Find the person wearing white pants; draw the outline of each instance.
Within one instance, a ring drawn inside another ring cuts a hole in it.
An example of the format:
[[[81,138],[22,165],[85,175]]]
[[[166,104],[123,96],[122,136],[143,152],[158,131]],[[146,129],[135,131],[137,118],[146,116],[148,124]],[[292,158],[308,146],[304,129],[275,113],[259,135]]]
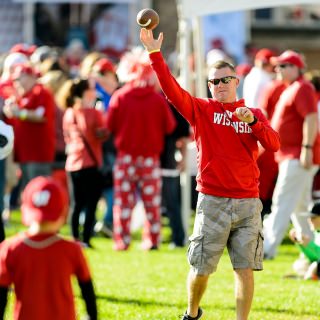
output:
[[[298,232],[308,235],[312,238],[313,234],[307,221],[307,217],[308,207],[311,201],[311,193],[313,178],[317,170],[317,166],[312,166],[309,170],[302,167],[298,159],[287,159],[280,163],[279,168],[279,173],[277,183],[274,192],[272,202],[272,213],[264,220],[264,234],[265,238],[264,243],[265,258],[273,258],[276,254],[276,249],[283,239],[290,222],[290,217],[294,226]]]
[[[274,156],[279,165],[279,173],[272,200],[271,214],[264,220],[264,259],[271,259],[275,257],[277,248],[283,239],[291,220],[297,230],[312,237],[312,233],[307,222],[306,212],[311,201],[311,193],[313,178],[320,163],[320,137],[318,129],[318,119],[316,97],[314,87],[302,77],[305,64],[302,56],[294,51],[288,50],[277,57],[270,58],[280,79],[286,87],[277,101],[271,123],[272,128],[279,133],[281,145],[279,150]]]

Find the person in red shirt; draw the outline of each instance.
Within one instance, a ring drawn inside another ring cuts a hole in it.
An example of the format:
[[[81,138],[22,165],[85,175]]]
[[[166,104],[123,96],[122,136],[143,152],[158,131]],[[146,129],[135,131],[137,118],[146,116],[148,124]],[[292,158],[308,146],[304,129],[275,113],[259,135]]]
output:
[[[114,226],[113,234],[115,250],[128,250],[130,243],[130,223],[132,211],[136,203],[137,190],[140,194],[146,211],[146,218],[144,227],[142,247],[146,250],[156,249],[160,246],[161,216],[160,208],[161,200],[161,182],[160,155],[164,147],[164,138],[174,130],[176,123],[174,118],[164,97],[155,90],[156,77],[149,64],[144,51],[131,51],[120,62],[118,70],[122,70],[124,64],[132,67],[126,68],[128,75],[123,78],[130,79],[122,88],[115,91],[111,98],[107,115],[107,127],[114,136],[114,141],[117,151],[114,173],[114,188],[115,196],[113,208]]]
[[[272,59],[272,63],[276,66],[276,71],[286,87],[276,104],[271,122],[272,127],[279,132],[281,143],[280,150],[275,154],[275,158],[279,165],[279,172],[272,200],[271,214],[264,221],[264,231],[265,259],[273,259],[276,255],[276,250],[283,238],[291,220],[296,230],[313,238],[313,235],[305,214],[311,201],[311,193],[313,178],[320,163],[320,137],[318,131],[318,117],[316,93],[311,83],[303,78],[303,71],[305,64],[302,55],[288,49],[279,56]]]
[[[274,152],[268,151],[261,148],[259,157],[257,162],[260,172],[259,183],[260,181],[259,187],[260,199],[263,205],[262,215],[263,219],[267,213],[268,215],[271,211],[272,198],[278,174],[278,164],[275,160],[275,156]],[[261,93],[259,101],[258,106],[263,112],[269,121],[271,121],[277,101],[286,87],[285,83],[282,80],[276,79],[267,84],[265,88]]]
[[[214,99],[195,98],[182,88],[171,74],[160,52],[163,39],[162,32],[156,40],[151,30],[141,29],[140,38],[144,46],[149,53],[151,64],[158,77],[163,91],[169,100],[188,121],[193,129],[198,151],[198,164],[197,187],[199,193],[193,235],[189,238],[191,242],[188,249],[188,259],[191,266],[187,282],[188,292],[188,308],[182,319],[200,319],[202,315],[202,310],[199,306],[207,285],[209,275],[214,272],[225,247],[227,246],[234,270],[235,278],[236,311],[238,320],[246,320],[250,311],[254,288],[253,270],[261,270],[263,257],[262,249],[263,241],[262,235],[261,212],[262,206],[260,201],[258,184],[259,172],[256,161],[258,156],[258,142],[267,150],[277,151],[280,145],[279,136],[270,126],[266,118],[259,109],[249,108],[244,105],[244,100],[236,100],[236,91],[239,83],[234,66],[225,61],[218,61],[210,67],[208,85]]]
[[[3,68],[0,79],[0,96],[2,99],[6,99],[10,97],[15,95],[15,91],[11,77],[11,75],[17,65],[21,64],[25,64],[29,63],[28,57],[21,53],[15,52],[7,55],[3,62]]]
[[[55,154],[55,145],[56,141],[55,134],[55,105],[53,95],[37,81],[37,77],[33,69],[29,65],[21,64],[15,67],[12,76],[13,83],[17,93],[17,97],[13,97],[6,99],[3,111],[9,123],[13,125],[15,137],[14,150],[14,155],[15,161],[19,163],[22,173],[22,188],[33,178],[40,175],[51,176],[53,162]]]
[[[320,131],[320,70],[316,69],[306,73],[305,75],[307,80],[309,80],[313,85],[315,87],[317,99],[318,115],[318,127]],[[312,195],[313,199],[318,200],[320,199],[320,167],[314,177]]]
[[[77,278],[86,306],[87,312],[91,320],[97,320],[97,310],[94,290],[89,269],[81,248],[77,243],[62,238],[58,233],[61,226],[65,223],[67,215],[67,197],[62,186],[50,177],[39,176],[30,181],[23,192],[21,208],[23,223],[29,226],[28,230],[4,241],[0,246],[0,319],[4,319],[4,314],[7,303],[7,295],[9,287],[13,284],[16,298],[12,320],[41,320],[45,319],[50,320],[57,319],[72,320],[76,319],[76,315],[71,281],[72,275]]]

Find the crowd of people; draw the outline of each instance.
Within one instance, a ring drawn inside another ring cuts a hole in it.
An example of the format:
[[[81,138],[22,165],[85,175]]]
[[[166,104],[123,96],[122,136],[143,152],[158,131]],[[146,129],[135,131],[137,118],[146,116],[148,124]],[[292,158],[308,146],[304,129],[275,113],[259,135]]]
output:
[[[260,49],[246,65],[234,67],[231,56],[211,55],[208,67],[208,91],[213,99],[196,98],[182,88],[171,74],[160,52],[163,35],[154,40],[152,32],[142,29],[140,37],[145,49],[138,47],[128,51],[116,62],[100,52],[78,52],[72,57],[68,51],[46,46],[38,47],[18,44],[3,56],[0,83],[1,119],[14,129],[14,146],[12,155],[0,160],[0,243],[0,296],[5,301],[9,284],[14,283],[17,291],[19,286],[8,272],[8,258],[22,268],[16,272],[28,270],[28,263],[18,265],[14,251],[23,247],[32,259],[36,248],[57,251],[56,245],[63,248],[64,254],[56,258],[65,261],[68,250],[78,251],[70,263],[69,275],[76,274],[91,320],[97,317],[91,277],[82,254],[76,247],[93,248],[92,238],[99,232],[113,238],[114,250],[123,251],[130,249],[132,212],[138,201],[142,201],[145,211],[141,244],[143,250],[159,250],[161,243],[162,216],[167,216],[171,230],[171,248],[184,247],[187,243],[187,233],[183,225],[181,207],[180,173],[185,170],[187,142],[194,139],[198,150],[197,203],[193,232],[189,239],[188,260],[190,267],[188,278],[188,307],[182,319],[201,319],[203,310],[199,306],[210,276],[216,269],[224,248],[228,248],[235,274],[237,320],[248,320],[253,294],[253,270],[262,270],[263,259],[274,259],[291,222],[295,228],[288,235],[302,252],[294,269],[307,280],[320,277],[318,236],[320,143],[319,116],[320,76],[317,70],[304,74],[307,65],[303,54],[290,50],[282,52],[267,48]],[[10,209],[21,205],[23,221],[29,227],[28,231],[11,242],[5,240],[5,225],[10,223]],[[66,242],[56,233],[65,222],[70,223],[70,233],[74,241]],[[96,214],[99,201],[104,201],[105,209],[102,220],[98,222]],[[22,291],[20,303],[26,299],[26,291]],[[5,307],[5,303],[0,307],[0,317]],[[73,304],[68,311],[60,311],[72,314]]]
[[[113,61],[101,52],[77,52],[44,46],[38,47],[19,44],[13,47],[3,58],[3,70],[0,85],[0,95],[2,103],[2,117],[4,121],[13,126],[15,134],[15,145],[12,158],[6,158],[1,179],[5,185],[6,173],[10,169],[17,178],[14,186],[12,182],[4,189],[11,201],[5,201],[3,219],[10,220],[10,206],[19,205],[19,195],[29,181],[38,176],[52,176],[64,185],[71,205],[70,214],[71,235],[85,247],[92,247],[90,240],[95,233],[103,233],[114,238],[116,250],[127,250],[130,242],[130,223],[132,210],[139,199],[144,203],[146,221],[144,227],[143,246],[146,250],[158,248],[160,244],[161,214],[167,215],[172,229],[172,247],[183,247],[186,243],[182,222],[180,206],[180,184],[167,182],[162,186],[162,167],[165,166],[164,175],[169,162],[170,169],[177,170],[176,177],[180,172],[179,162],[183,163],[184,159],[176,160],[175,153],[180,150],[182,156],[185,143],[189,137],[189,126],[185,120],[176,120],[177,116],[169,105],[159,88],[156,76],[149,65],[146,53],[140,47],[129,51],[118,61]],[[105,200],[105,209],[102,222],[96,219],[97,204],[100,199]],[[162,154],[171,134],[178,137],[169,145],[171,158]],[[15,199],[11,196],[18,194]]]

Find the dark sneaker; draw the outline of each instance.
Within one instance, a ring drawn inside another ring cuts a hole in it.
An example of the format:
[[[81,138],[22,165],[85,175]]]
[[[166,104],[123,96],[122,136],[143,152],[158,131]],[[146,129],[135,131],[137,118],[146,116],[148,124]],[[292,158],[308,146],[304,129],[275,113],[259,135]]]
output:
[[[199,308],[198,311],[198,315],[196,317],[192,317],[187,314],[187,312],[185,313],[181,319],[182,320],[197,320],[201,318],[203,314],[203,312],[201,308]]]

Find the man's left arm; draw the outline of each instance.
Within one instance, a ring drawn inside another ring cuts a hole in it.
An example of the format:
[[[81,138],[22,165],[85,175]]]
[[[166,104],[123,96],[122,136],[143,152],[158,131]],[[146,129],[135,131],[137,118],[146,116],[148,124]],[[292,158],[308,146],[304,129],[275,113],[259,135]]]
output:
[[[280,139],[279,135],[270,125],[268,121],[261,111],[260,109],[256,109],[245,107],[238,107],[234,113],[241,121],[246,122],[251,129],[253,134],[257,139],[264,149],[270,151],[275,152],[279,150],[280,146]]]
[[[270,151],[275,152],[279,150],[280,146],[280,138],[278,132],[275,131],[270,125],[268,121],[265,116],[264,116],[260,110],[255,110],[258,112],[255,112],[255,116],[257,120],[256,124],[250,126],[252,130],[252,132],[256,137],[264,149]]]

